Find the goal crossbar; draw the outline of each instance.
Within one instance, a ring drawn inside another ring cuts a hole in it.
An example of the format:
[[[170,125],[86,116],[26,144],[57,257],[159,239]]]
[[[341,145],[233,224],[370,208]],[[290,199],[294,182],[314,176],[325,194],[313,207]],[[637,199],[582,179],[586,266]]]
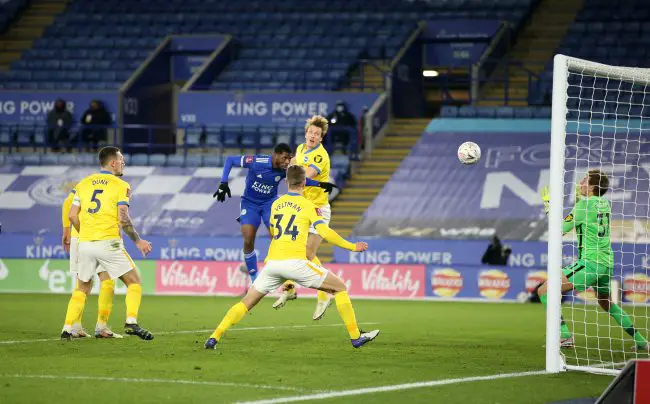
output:
[[[630,82],[631,81],[640,84],[650,84],[650,68],[626,67],[608,65],[567,56],[563,55],[556,55],[554,60],[559,60],[561,64],[565,64],[568,70],[593,75],[594,77],[605,78]]]

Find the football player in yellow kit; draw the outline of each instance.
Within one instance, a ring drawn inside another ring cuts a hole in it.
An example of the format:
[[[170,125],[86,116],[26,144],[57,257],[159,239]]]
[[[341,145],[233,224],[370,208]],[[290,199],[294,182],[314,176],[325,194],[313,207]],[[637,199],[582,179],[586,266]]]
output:
[[[98,299],[98,316],[95,331],[95,337],[100,338],[123,338],[120,334],[115,333],[111,331],[107,324],[112,311],[115,282],[108,275],[105,271],[97,273],[101,281]],[[69,213],[75,193],[74,187],[64,201],[62,207],[62,214],[63,236],[62,242],[64,250],[69,253],[70,271],[76,278],[78,271],[78,233],[76,229],[72,228],[69,218]],[[83,310],[72,324],[72,338],[81,338],[90,336],[82,326],[82,322]],[[79,290],[77,281],[77,286],[74,291]]]
[[[102,170],[97,173],[87,176],[78,183],[69,216],[72,225],[79,233],[78,262],[78,289],[74,291],[69,303],[63,331],[61,335],[61,339],[70,339],[73,324],[83,310],[87,296],[90,291],[91,280],[97,271],[98,266],[107,273],[111,279],[120,278],[127,287],[126,302],[127,317],[124,329],[127,335],[134,335],[146,340],[153,340],[153,334],[138,325],[137,318],[142,296],[141,280],[135,264],[125,249],[120,233],[120,229],[129,236],[144,256],[151,252],[151,244],[140,237],[134,227],[128,211],[131,193],[129,184],[120,178],[123,174],[125,164],[123,155],[117,147],[108,146],[101,149],[99,153],[99,162]]]
[[[358,348],[371,341],[379,334],[379,330],[364,332],[359,329],[354,311],[344,281],[329,270],[307,259],[307,242],[309,229],[312,225],[325,239],[342,248],[359,252],[367,250],[368,246],[365,242],[350,243],[342,238],[326,224],[315,205],[303,195],[306,179],[304,167],[293,165],[287,171],[287,181],[289,192],[275,201],[271,209],[271,225],[272,239],[263,269],[243,299],[230,308],[221,322],[205,343],[205,349],[215,349],[224,334],[232,325],[236,324],[268,293],[275,290],[287,280],[292,280],[302,286],[333,294],[337,309],[349,334],[353,347]]]
[[[330,160],[329,155],[322,142],[327,133],[329,124],[326,118],[316,115],[306,121],[305,128],[305,142],[297,147],[295,157],[291,163],[304,167],[307,178],[322,182],[329,182],[330,170]],[[316,187],[309,187],[304,190],[304,197],[313,203],[318,210],[322,221],[329,225],[331,218],[331,209],[329,202],[328,194],[324,189]],[[307,259],[318,266],[322,264],[316,255],[323,238],[312,225],[307,239]],[[287,301],[294,300],[297,296],[294,282],[285,282],[282,295],[274,302],[273,307],[278,309],[284,306]],[[313,320],[320,320],[324,315],[331,301],[331,295],[323,291],[319,291],[317,297],[317,304],[313,316]]]

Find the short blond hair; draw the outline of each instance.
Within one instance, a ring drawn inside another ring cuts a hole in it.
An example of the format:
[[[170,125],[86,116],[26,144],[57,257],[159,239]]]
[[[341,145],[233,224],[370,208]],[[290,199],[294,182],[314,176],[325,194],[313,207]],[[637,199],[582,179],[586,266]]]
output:
[[[293,165],[288,168],[286,173],[286,177],[287,181],[289,187],[297,187],[305,184],[306,178],[306,173],[303,167],[297,165]]]
[[[318,115],[314,115],[306,121],[305,128],[305,133],[311,125],[315,126],[322,129],[322,137],[324,137],[327,133],[329,127],[329,123],[327,119],[325,117]]]

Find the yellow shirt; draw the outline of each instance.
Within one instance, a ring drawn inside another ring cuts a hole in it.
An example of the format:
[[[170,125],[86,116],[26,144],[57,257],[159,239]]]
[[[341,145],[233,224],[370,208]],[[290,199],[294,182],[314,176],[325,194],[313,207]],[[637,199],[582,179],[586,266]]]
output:
[[[311,223],[325,239],[337,246],[351,250],[355,250],[355,245],[345,240],[327,226],[320,216],[317,208],[313,203],[300,194],[290,192],[279,198],[272,204],[270,218],[272,239],[267,256],[265,261],[273,260],[306,259],[306,245],[309,230]]]
[[[130,197],[130,187],[128,183],[107,171],[102,171],[98,173],[90,175],[81,180],[75,188],[75,196],[72,204],[80,207],[80,228],[79,241],[108,240],[121,238],[118,213],[118,205],[129,205]]]
[[[69,218],[69,214],[75,193],[73,189],[65,199],[62,206],[62,224],[63,228],[70,228],[71,224]],[[72,226],[71,233],[71,237],[78,237],[78,233],[76,229]]]
[[[329,155],[325,148],[321,144],[314,149],[308,150],[306,144],[302,144],[297,148],[296,157],[296,164],[305,168],[310,167],[314,168],[319,173],[313,179],[320,182],[328,182],[330,175],[330,160]],[[304,193],[304,197],[313,202],[318,208],[329,204],[328,195],[323,188],[315,187],[306,187]]]

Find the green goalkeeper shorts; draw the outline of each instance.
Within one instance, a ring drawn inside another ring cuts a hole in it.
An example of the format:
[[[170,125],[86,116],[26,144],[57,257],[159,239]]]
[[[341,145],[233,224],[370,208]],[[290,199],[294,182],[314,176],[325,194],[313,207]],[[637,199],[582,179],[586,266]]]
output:
[[[574,286],[575,290],[582,291],[592,287],[598,295],[610,295],[610,282],[612,270],[609,266],[585,260],[579,260],[563,268],[563,273]]]

